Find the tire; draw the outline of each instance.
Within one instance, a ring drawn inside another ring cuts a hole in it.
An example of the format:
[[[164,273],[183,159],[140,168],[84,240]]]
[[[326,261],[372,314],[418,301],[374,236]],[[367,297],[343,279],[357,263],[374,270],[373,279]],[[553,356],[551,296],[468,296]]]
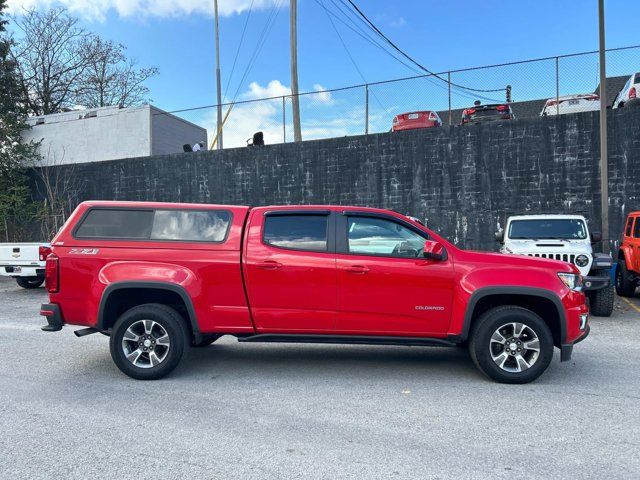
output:
[[[202,348],[207,347],[214,343],[216,341],[222,336],[220,335],[207,335],[205,334],[199,342],[194,342],[192,343],[192,347],[198,348]]]
[[[488,377],[498,382],[510,384],[522,384],[532,382],[545,372],[552,359],[554,344],[551,332],[546,323],[534,312],[518,306],[502,306],[490,310],[485,313],[473,324],[470,339],[469,348],[472,359],[477,367]],[[500,335],[506,341],[502,343],[496,341]],[[526,349],[527,343],[532,348]],[[499,366],[497,362],[501,362],[503,367]],[[517,349],[522,348],[521,354]],[[537,350],[535,341],[537,337]],[[520,360],[524,360],[524,365]]]
[[[122,314],[115,323],[110,338],[110,349],[112,358],[117,367],[124,373],[133,378],[141,380],[150,380],[162,378],[172,372],[179,364],[189,343],[189,331],[181,315],[173,309],[165,305],[159,304],[144,304],[133,308]]]
[[[636,285],[635,281],[630,279],[630,275],[626,267],[626,262],[622,259],[618,261],[615,276],[615,286],[616,292],[619,296],[624,297],[631,297],[635,294]]]
[[[595,291],[589,293],[589,301],[590,311],[592,315],[603,317],[608,317],[612,314],[614,306],[614,286],[608,286],[608,287]]]
[[[19,286],[25,289],[32,289],[39,288],[45,281],[44,277],[34,276],[36,277],[16,277],[16,281]]]

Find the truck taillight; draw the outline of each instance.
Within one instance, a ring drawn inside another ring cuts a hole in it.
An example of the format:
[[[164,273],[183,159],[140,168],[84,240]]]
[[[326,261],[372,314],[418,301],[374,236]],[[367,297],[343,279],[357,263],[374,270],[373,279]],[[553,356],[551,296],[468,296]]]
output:
[[[496,108],[497,111],[504,112],[508,112],[509,110],[509,106],[507,105],[498,105]]]
[[[475,109],[471,108],[463,111],[463,115],[465,116],[469,116],[474,114],[476,111]]]
[[[59,290],[59,259],[55,254],[51,253],[46,259],[45,276],[45,282],[46,288],[49,293],[57,293]]]
[[[631,87],[631,89],[629,91],[629,99],[635,99],[637,95],[635,87]]]
[[[51,248],[42,246],[40,246],[39,249],[39,259],[41,262],[46,260],[48,256],[51,252]]]

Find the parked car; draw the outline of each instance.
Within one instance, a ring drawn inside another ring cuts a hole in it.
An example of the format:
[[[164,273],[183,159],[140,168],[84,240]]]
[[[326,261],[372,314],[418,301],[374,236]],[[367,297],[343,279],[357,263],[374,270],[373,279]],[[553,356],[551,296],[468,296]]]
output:
[[[576,266],[583,277],[583,290],[589,300],[590,312],[594,315],[608,317],[613,313],[614,293],[611,281],[612,256],[602,253],[594,253],[592,244],[600,242],[602,237],[600,232],[590,232],[585,217],[578,215],[523,215],[509,217],[504,230],[496,233],[496,238],[502,245],[500,252],[508,254],[516,254],[560,260]]]
[[[638,97],[640,93],[640,73],[634,73],[629,78],[614,100],[613,105],[614,109],[626,107],[636,107],[640,106],[640,101]]]
[[[497,104],[479,105],[463,110],[461,123],[462,125],[504,120],[511,120],[516,118],[512,111],[511,106],[508,104]]]
[[[205,346],[226,334],[235,336],[241,342],[280,342],[436,346],[468,345],[473,362],[489,377],[503,383],[524,383],[534,380],[546,370],[552,358],[554,345],[560,349],[563,362],[570,359],[573,346],[589,334],[588,311],[578,268],[566,262],[461,250],[411,218],[391,211],[360,207],[334,206],[281,206],[259,207],[127,202],[88,202],[80,205],[53,241],[46,265],[46,283],[50,300],[39,312],[48,319],[44,331],[59,331],[65,324],[86,326],[75,334],[79,336],[100,332],[110,336],[110,353],[116,365],[127,375],[143,380],[163,377],[178,365],[188,345]]]
[[[4,243],[0,245],[0,276],[11,277],[15,279],[19,286],[26,289],[32,289],[40,287],[44,283],[45,277],[45,261],[47,256],[50,252],[50,245],[43,243]]]
[[[640,211],[630,213],[627,217],[619,249],[615,279],[615,287],[618,295],[624,297],[630,297],[634,295],[640,278]]]
[[[442,121],[436,111],[419,111],[417,112],[412,112],[396,115],[393,119],[392,131],[394,132],[398,131],[428,128],[438,127],[442,125]]]
[[[600,109],[600,97],[595,94],[575,94],[547,100],[539,116],[550,116],[592,111],[596,111]]]

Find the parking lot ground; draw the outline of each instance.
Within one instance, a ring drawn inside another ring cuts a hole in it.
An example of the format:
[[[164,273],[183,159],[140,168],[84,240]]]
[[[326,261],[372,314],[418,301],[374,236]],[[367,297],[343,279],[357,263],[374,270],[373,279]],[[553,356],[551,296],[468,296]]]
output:
[[[110,359],[107,338],[99,334],[77,339],[71,327],[57,333],[41,333],[38,308],[47,297],[43,289],[27,292],[8,280],[0,280],[0,477],[9,479],[60,478],[209,478],[286,479],[493,478],[640,478],[640,299],[618,300],[612,318],[592,318],[592,335],[575,348],[572,362],[560,364],[558,352],[548,372],[533,384],[514,386],[496,384],[480,375],[464,350],[415,347],[241,344],[228,336],[205,349],[193,349],[177,371],[163,380],[143,383],[121,375]]]

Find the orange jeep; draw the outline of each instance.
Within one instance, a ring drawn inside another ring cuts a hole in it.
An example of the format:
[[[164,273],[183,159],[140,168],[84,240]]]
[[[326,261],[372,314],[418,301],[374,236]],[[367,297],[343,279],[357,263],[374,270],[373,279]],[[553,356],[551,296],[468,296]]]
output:
[[[640,211],[632,212],[628,215],[623,233],[621,245],[618,251],[618,261],[615,278],[615,287],[618,295],[624,297],[629,297],[634,295],[640,276]]]

